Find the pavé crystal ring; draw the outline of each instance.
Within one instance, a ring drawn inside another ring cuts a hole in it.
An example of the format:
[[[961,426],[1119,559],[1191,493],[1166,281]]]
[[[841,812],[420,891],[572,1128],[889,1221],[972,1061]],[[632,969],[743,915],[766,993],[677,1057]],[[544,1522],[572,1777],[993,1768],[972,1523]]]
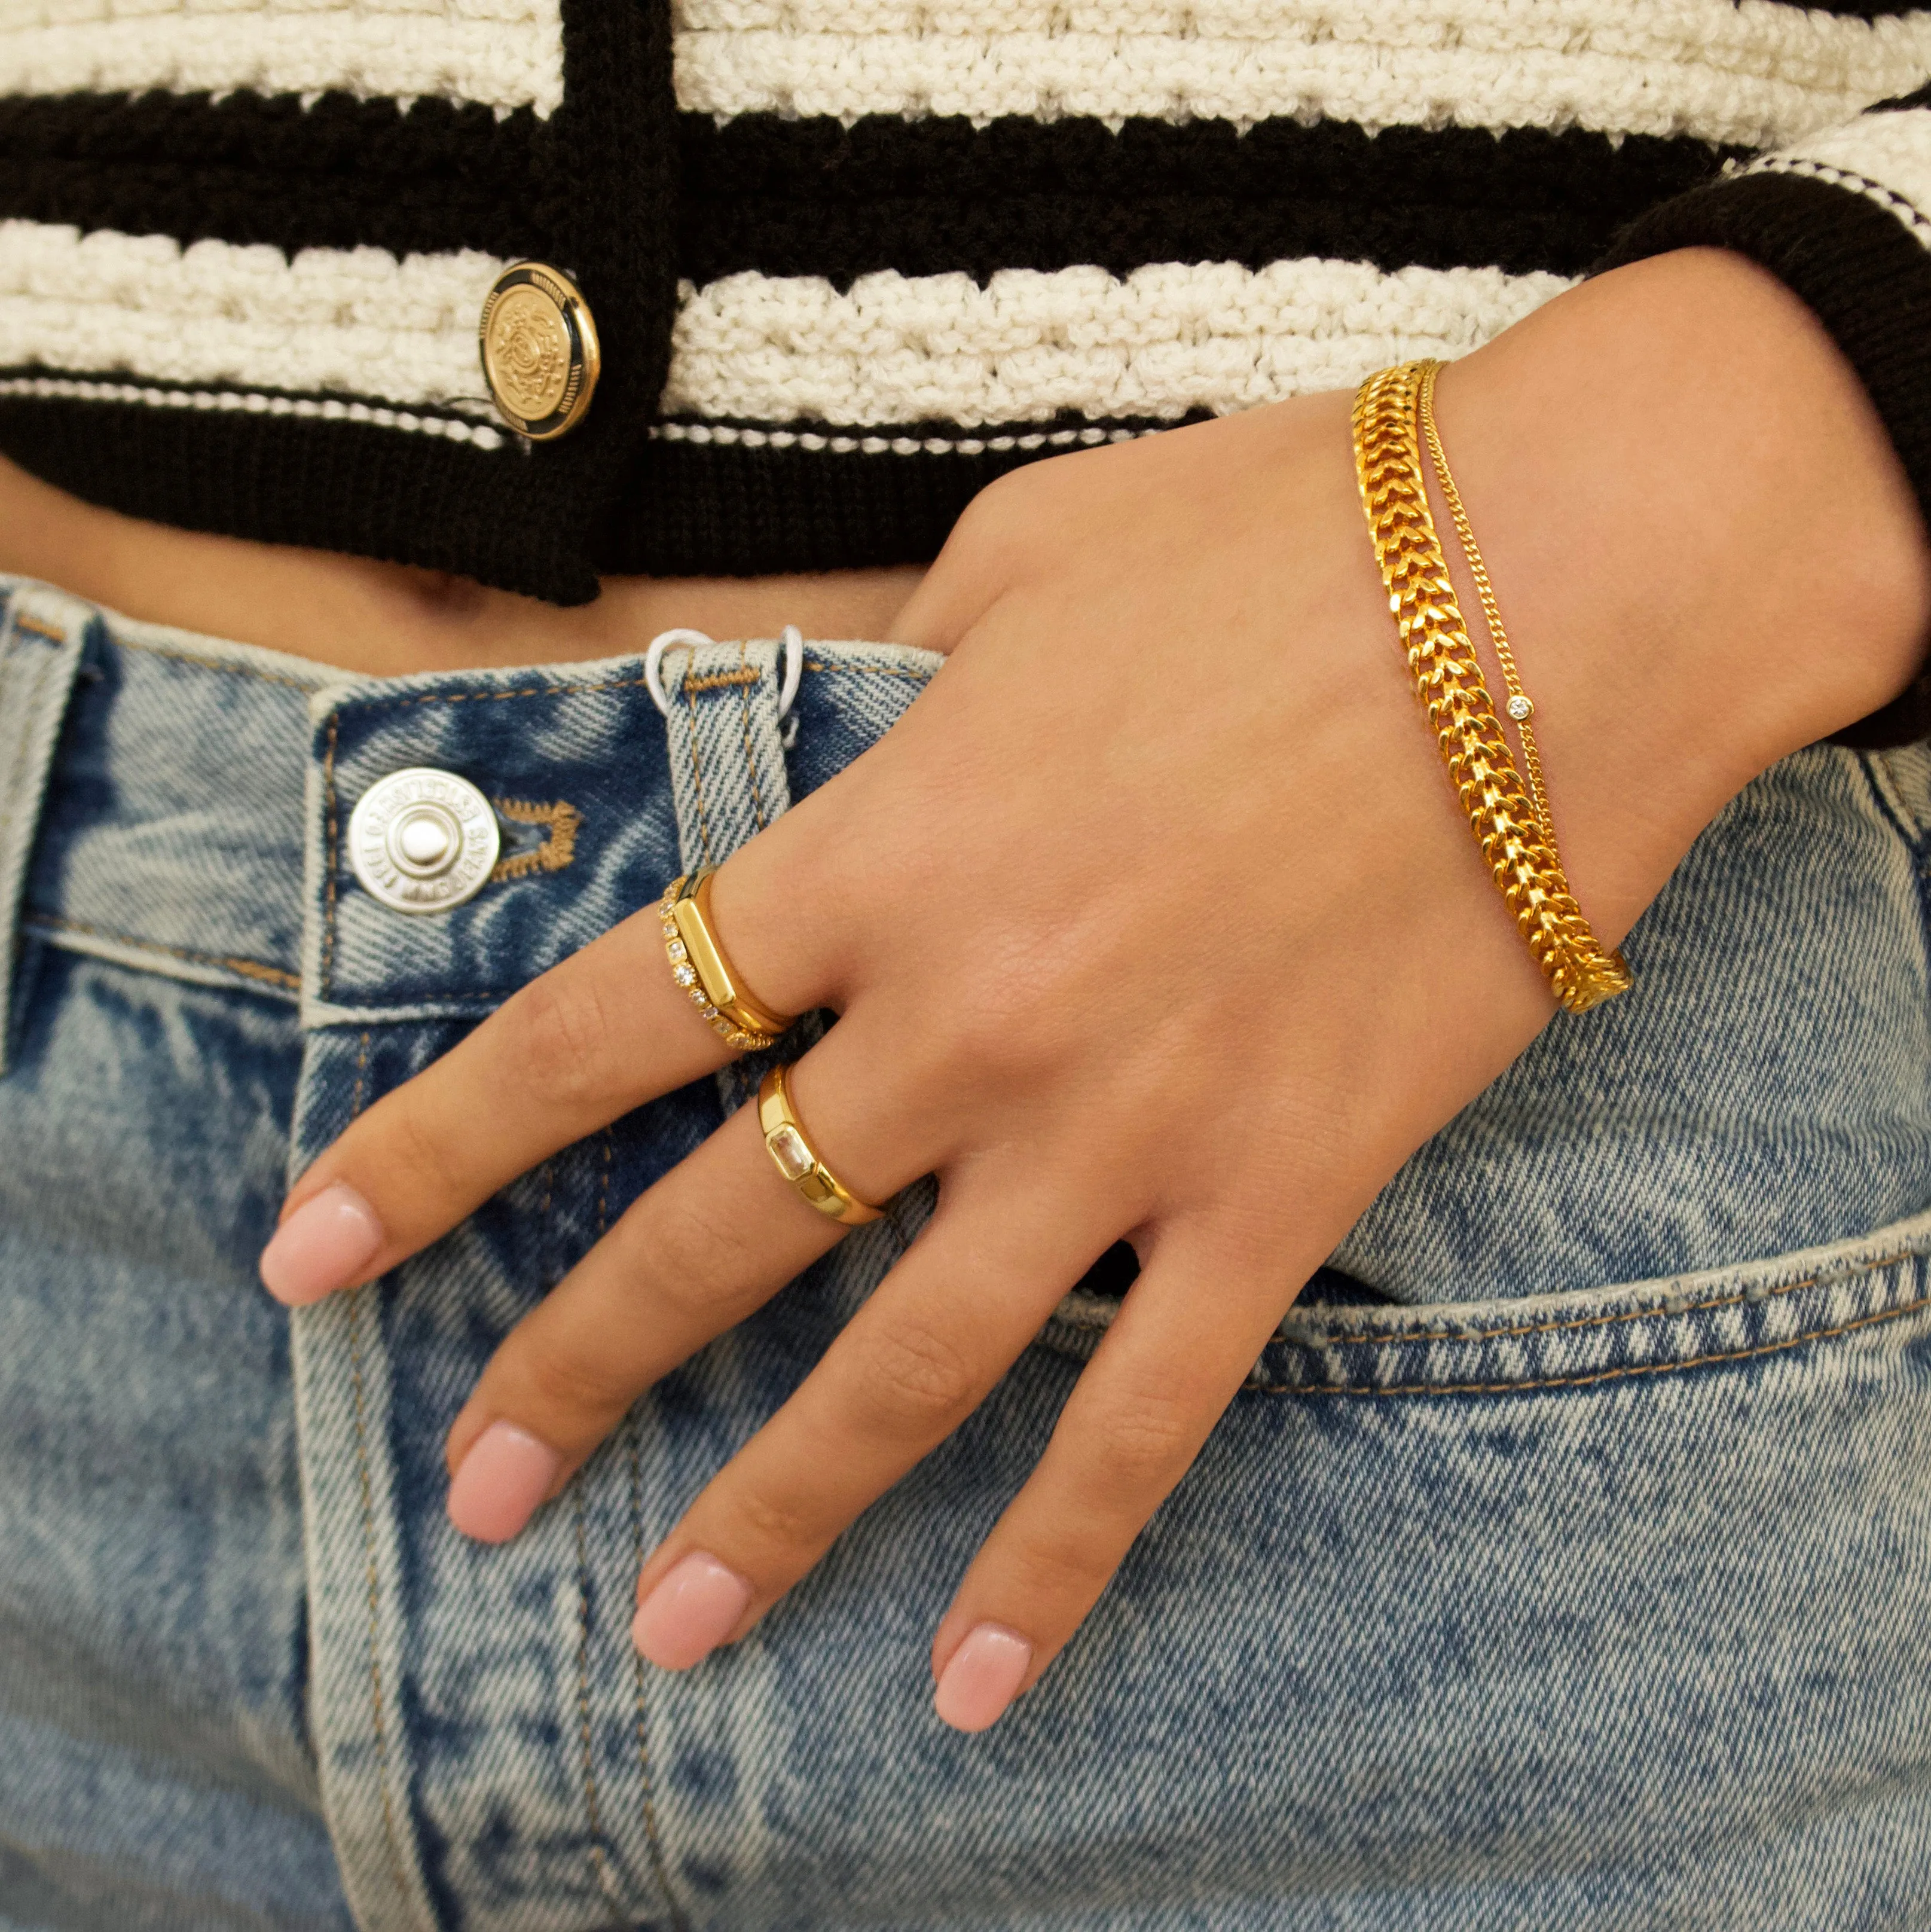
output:
[[[709,890],[715,868],[706,868],[672,881],[660,903],[661,927],[673,980],[711,1026],[731,1046],[745,1052],[769,1047],[789,1028],[795,1017],[775,1014],[755,1000],[730,964],[710,923]]]
[[[767,1150],[779,1172],[808,1204],[831,1219],[850,1226],[880,1219],[884,1210],[862,1202],[841,1183],[820,1160],[791,1102],[786,1083],[787,1067],[781,1064],[772,1067],[763,1078],[758,1096],[759,1120]]]

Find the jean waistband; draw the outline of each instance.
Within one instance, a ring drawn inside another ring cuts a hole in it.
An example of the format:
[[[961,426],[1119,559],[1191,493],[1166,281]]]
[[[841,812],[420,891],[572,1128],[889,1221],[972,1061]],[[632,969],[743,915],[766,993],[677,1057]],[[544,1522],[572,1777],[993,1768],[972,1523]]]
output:
[[[115,616],[49,586],[0,578],[0,919],[71,948],[179,976],[298,1000],[310,1026],[477,1015],[652,899],[677,871],[724,856],[877,736],[916,695],[941,660],[904,647],[859,643],[809,644],[792,720],[781,720],[781,647],[769,640],[678,646],[662,658],[661,714],[639,655],[586,664],[373,679]],[[490,801],[501,839],[499,860],[474,898],[432,916],[395,912],[361,886],[346,848],[348,820],[358,798],[379,779],[409,766],[431,766],[469,780]]]

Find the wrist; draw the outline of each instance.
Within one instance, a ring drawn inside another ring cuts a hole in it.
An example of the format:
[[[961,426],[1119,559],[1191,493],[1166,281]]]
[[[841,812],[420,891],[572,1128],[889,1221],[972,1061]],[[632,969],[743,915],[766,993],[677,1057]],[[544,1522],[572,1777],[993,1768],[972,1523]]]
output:
[[[1699,249],[1654,258],[1585,283],[1444,374],[1437,404],[1444,436],[1498,588],[1538,719],[1570,876],[1606,931],[1620,931],[1646,903],[1697,832],[1748,779],[1787,753],[1849,725],[1892,699],[1916,674],[1931,601],[1931,563],[1916,502],[1884,430],[1856,377],[1816,319],[1779,282],[1739,257]]]

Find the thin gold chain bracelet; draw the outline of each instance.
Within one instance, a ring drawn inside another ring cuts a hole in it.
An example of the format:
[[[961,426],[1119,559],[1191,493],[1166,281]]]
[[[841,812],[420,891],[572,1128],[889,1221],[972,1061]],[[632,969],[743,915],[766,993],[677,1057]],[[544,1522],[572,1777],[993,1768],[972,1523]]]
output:
[[[1621,955],[1600,944],[1571,892],[1557,850],[1532,734],[1525,733],[1525,760],[1533,769],[1534,784],[1525,782],[1512,755],[1455,596],[1426,492],[1423,442],[1440,452],[1432,422],[1432,393],[1435,362],[1407,362],[1369,376],[1356,392],[1352,418],[1357,478],[1369,533],[1414,680],[1460,802],[1503,898],[1560,1002],[1571,1012],[1584,1012],[1628,988],[1632,976]],[[1471,564],[1510,686],[1516,724],[1526,727],[1532,709],[1516,674],[1485,569]],[[1444,490],[1470,559],[1479,557],[1457,491]],[[1424,430],[1423,397],[1430,403]]]
[[[1417,418],[1438,483],[1454,525],[1468,571],[1474,583],[1492,644],[1509,694],[1503,710],[1514,724],[1522,752],[1522,770],[1545,842],[1553,853],[1556,844],[1539,752],[1531,721],[1535,708],[1522,685],[1491,580],[1447,459],[1435,416],[1432,399],[1441,362],[1432,361],[1424,363],[1417,395]]]

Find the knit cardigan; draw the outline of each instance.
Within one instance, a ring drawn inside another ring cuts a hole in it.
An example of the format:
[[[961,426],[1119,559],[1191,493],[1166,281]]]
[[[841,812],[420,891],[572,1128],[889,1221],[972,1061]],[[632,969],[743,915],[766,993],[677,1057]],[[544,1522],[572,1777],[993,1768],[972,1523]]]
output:
[[[1931,495],[1931,8],[1761,0],[0,0],[0,450],[88,500],[178,525],[433,566],[564,604],[592,598],[600,572],[729,574],[926,560],[975,491],[1017,464],[1329,387],[1408,356],[1465,352],[1598,266],[1695,243],[1738,249],[1778,274],[1821,317],[1869,388],[1921,500]],[[604,377],[583,425],[553,442],[520,438],[494,409],[478,366],[478,313],[495,276],[526,256],[565,269],[593,308]]]

